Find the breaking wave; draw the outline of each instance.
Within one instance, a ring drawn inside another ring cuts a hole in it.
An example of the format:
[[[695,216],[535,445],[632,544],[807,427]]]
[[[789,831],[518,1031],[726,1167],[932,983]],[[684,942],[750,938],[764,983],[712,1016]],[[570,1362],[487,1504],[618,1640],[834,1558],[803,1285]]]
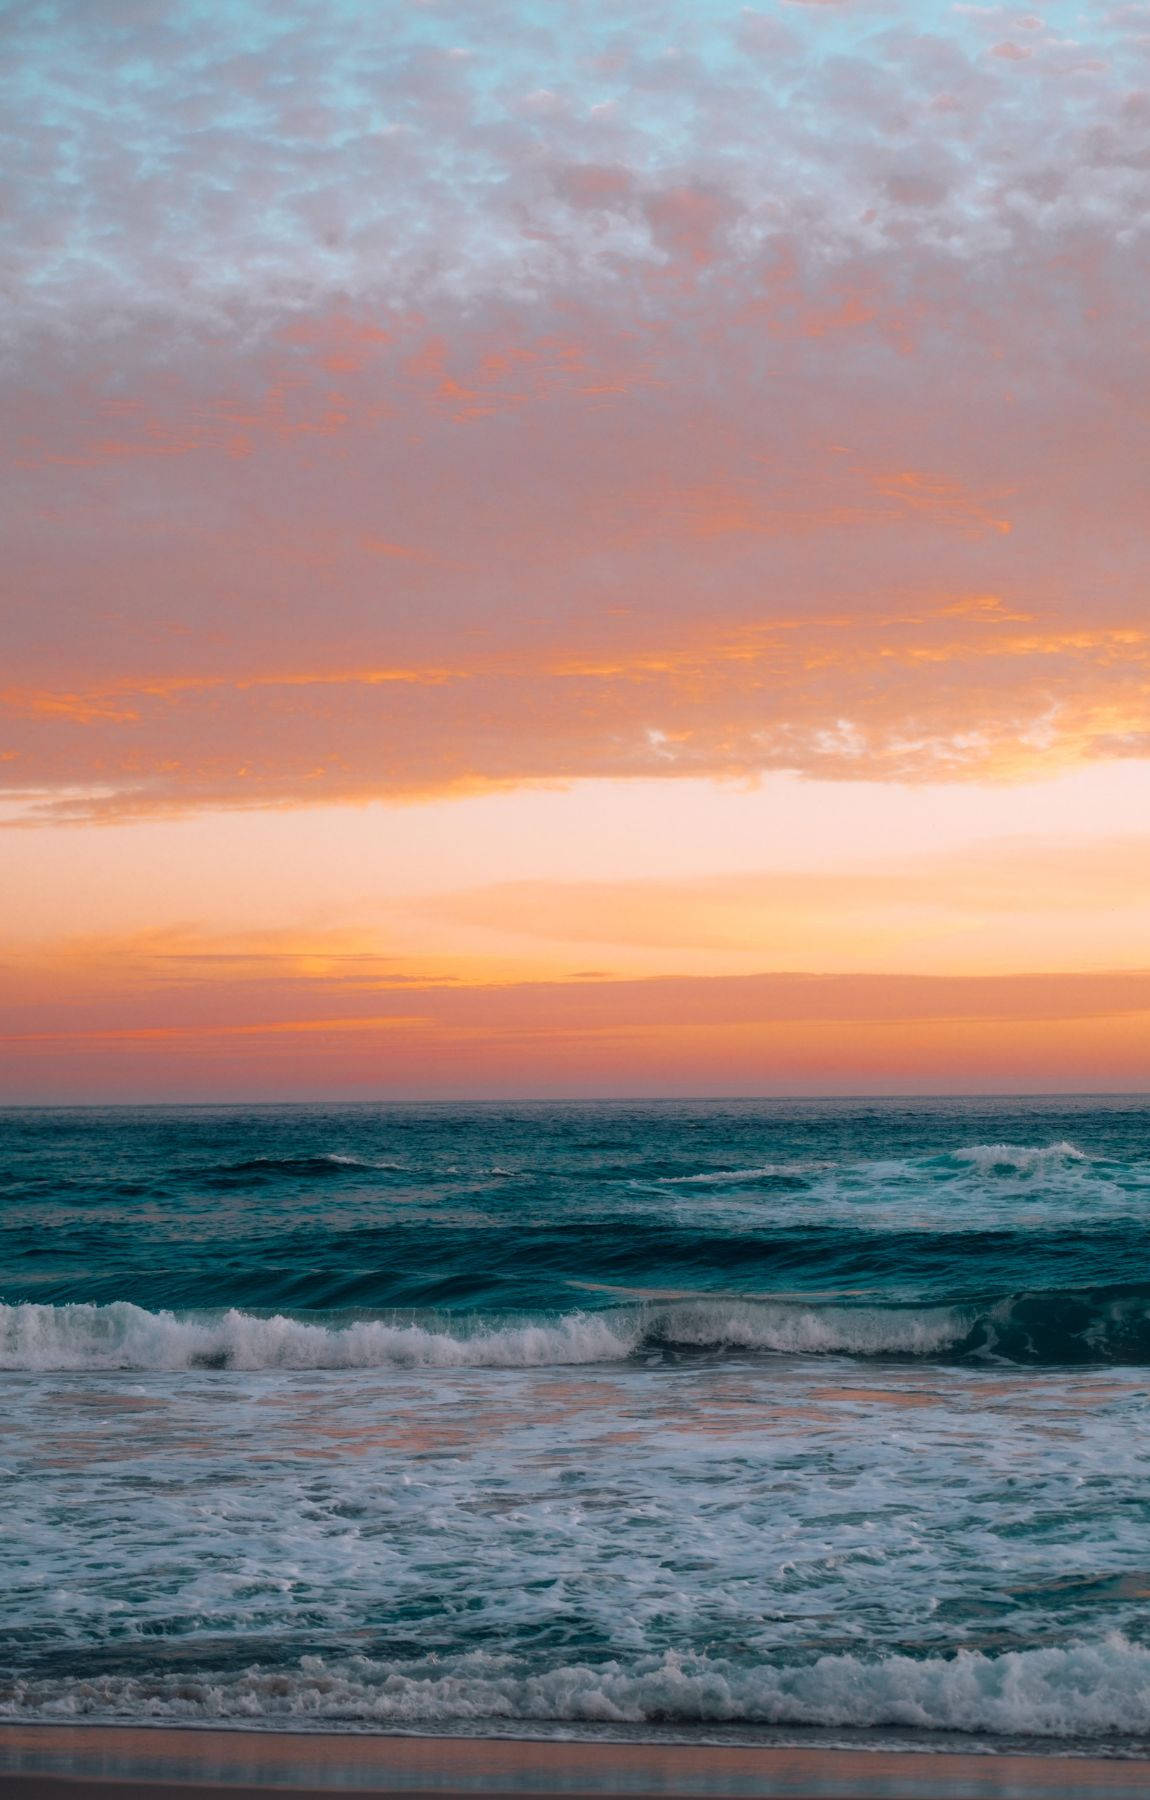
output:
[[[1150,1734],[1150,1650],[1114,1633],[1098,1643],[1007,1652],[996,1656],[961,1649],[951,1657],[825,1655],[808,1664],[743,1666],[694,1654],[641,1658],[629,1666],[577,1664],[528,1673],[510,1657],[478,1652],[459,1657],[453,1665],[305,1657],[290,1669],[251,1668],[233,1674],[184,1672],[143,1677],[110,1675],[59,1681],[20,1678],[0,1684],[0,1717],[289,1722],[295,1726],[344,1724],[372,1728],[472,1722],[519,1721],[611,1725],[698,1724],[850,1728],[894,1727],[1059,1739],[1138,1738]]]
[[[971,1167],[983,1176],[1019,1176],[1048,1175],[1071,1166],[1089,1163],[1089,1156],[1073,1144],[1064,1140],[1045,1146],[1020,1145],[1008,1143],[977,1144],[957,1149],[949,1153],[951,1160]]]
[[[606,1311],[494,1320],[437,1315],[418,1322],[387,1316],[323,1322],[282,1313],[150,1311],[128,1302],[0,1305],[0,1368],[15,1370],[346,1369],[400,1367],[535,1367],[622,1361],[640,1354],[744,1353],[957,1359],[1019,1364],[1150,1363],[1150,1286],[1117,1289],[1023,1293],[980,1304],[922,1307],[710,1299],[635,1306]]]

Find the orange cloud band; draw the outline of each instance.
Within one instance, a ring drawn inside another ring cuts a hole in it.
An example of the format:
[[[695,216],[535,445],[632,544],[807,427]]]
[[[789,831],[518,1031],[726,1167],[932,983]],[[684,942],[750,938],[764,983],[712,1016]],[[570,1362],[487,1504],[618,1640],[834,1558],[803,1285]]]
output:
[[[1150,753],[1150,632],[1140,626],[1046,627],[992,595],[930,601],[898,613],[720,624],[657,647],[619,638],[616,650],[548,649],[354,668],[155,675],[67,689],[11,687],[0,693],[0,773],[10,793],[50,791],[33,803],[32,817],[98,817],[158,813],[199,805],[278,804],[466,791],[480,786],[593,776],[698,775],[743,777],[771,767],[845,779],[996,779],[1061,768],[1076,761]]]

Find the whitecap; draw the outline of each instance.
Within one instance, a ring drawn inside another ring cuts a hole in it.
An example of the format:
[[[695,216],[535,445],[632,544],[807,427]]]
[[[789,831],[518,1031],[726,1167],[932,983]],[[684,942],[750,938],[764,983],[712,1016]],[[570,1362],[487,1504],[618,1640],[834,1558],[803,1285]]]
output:
[[[334,1722],[372,1728],[504,1721],[628,1725],[666,1723],[848,1728],[894,1727],[1055,1739],[1128,1738],[1150,1735],[1150,1650],[1114,1633],[1100,1641],[991,1654],[963,1649],[948,1657],[826,1655],[807,1663],[766,1662],[742,1666],[724,1659],[669,1653],[631,1663],[573,1664],[532,1671],[507,1655],[463,1654],[453,1664],[305,1657],[292,1669],[250,1669],[230,1675],[188,1672],[137,1677],[108,1675],[58,1682],[41,1679],[15,1679],[0,1687],[0,1715],[9,1719],[103,1718],[209,1722],[252,1721],[321,1726]]]

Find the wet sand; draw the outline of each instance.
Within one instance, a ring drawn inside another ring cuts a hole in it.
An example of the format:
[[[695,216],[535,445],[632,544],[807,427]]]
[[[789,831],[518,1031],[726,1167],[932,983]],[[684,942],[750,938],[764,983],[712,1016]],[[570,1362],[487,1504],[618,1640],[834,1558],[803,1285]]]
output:
[[[134,1727],[24,1725],[0,1727],[0,1793],[8,1800],[242,1800],[279,1792],[293,1797],[382,1794],[390,1800],[440,1800],[498,1796],[601,1800],[603,1796],[662,1796],[769,1797],[774,1800],[1077,1800],[1082,1795],[1127,1800],[1150,1793],[1150,1761],[1044,1756],[727,1746],[402,1737]]]

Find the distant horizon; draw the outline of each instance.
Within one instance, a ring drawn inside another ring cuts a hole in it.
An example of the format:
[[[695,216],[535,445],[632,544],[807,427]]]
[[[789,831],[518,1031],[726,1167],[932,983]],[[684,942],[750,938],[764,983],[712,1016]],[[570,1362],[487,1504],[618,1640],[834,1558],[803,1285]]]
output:
[[[1044,1101],[1150,1101],[1150,1090],[1047,1090],[1028,1091],[992,1090],[834,1092],[630,1094],[537,1094],[355,1097],[338,1095],[280,1099],[264,1097],[243,1100],[197,1099],[30,1101],[0,1100],[0,1116],[7,1112],[197,1110],[203,1111],[324,1107],[368,1108],[377,1107],[471,1107],[579,1105],[591,1106],[820,1104],[825,1103],[864,1104],[963,1101],[1006,1104]]]

